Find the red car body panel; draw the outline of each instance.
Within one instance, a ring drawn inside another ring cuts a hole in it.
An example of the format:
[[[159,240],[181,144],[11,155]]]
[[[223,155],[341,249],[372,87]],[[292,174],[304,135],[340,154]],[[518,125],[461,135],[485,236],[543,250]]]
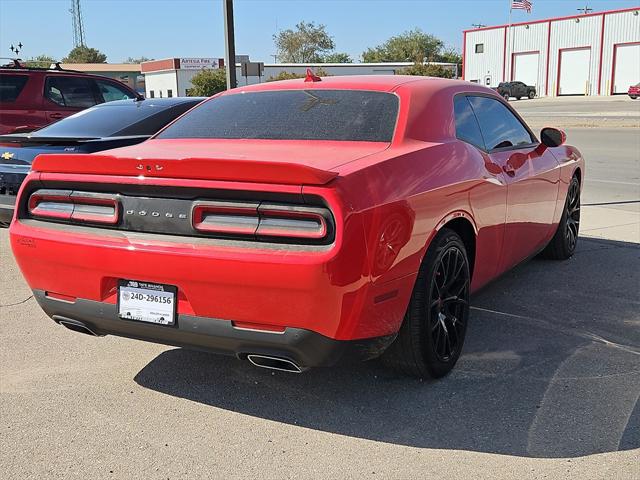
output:
[[[465,82],[416,77],[368,76],[364,77],[333,77],[313,84],[313,89],[348,89],[390,91],[399,97],[400,109],[392,143],[252,140],[151,140],[139,145],[88,156],[43,155],[35,160],[33,171],[24,183],[19,197],[32,185],[53,186],[68,182],[88,190],[105,185],[202,188],[238,192],[272,192],[297,196],[302,202],[311,197],[322,198],[335,217],[335,239],[331,244],[307,249],[286,248],[249,242],[210,241],[98,229],[81,226],[70,228],[23,217],[17,212],[11,227],[11,244],[19,266],[32,289],[51,293],[52,298],[86,299],[107,304],[116,303],[118,279],[132,279],[178,286],[178,314],[230,320],[238,325],[268,331],[302,328],[339,341],[395,335],[402,322],[423,256],[436,232],[445,225],[462,224],[472,232],[472,290],[477,290],[514,265],[538,252],[552,237],[560,219],[569,183],[576,170],[584,171],[582,156],[571,146],[548,148],[541,145],[498,153],[487,153],[456,139],[453,98],[457,93],[474,92],[504,101],[489,89]],[[242,91],[310,88],[296,80],[238,88]]]

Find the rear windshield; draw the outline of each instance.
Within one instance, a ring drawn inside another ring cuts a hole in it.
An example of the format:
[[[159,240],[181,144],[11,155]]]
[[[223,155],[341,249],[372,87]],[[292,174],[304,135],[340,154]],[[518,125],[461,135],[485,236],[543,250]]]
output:
[[[311,140],[371,141],[378,142],[390,142],[393,136],[398,110],[398,100],[395,95],[383,92],[344,90],[283,90],[232,94],[218,97],[202,104],[160,133],[157,138],[164,139],[191,138],[234,139]]]
[[[131,103],[115,105],[107,103],[84,110],[32,133],[31,137],[94,137],[99,138],[117,136],[144,135],[152,135],[178,116],[193,106],[196,102],[187,102],[171,106],[146,105],[142,102],[131,101]]]
[[[0,102],[15,102],[23,89],[28,79],[28,75],[0,74]]]

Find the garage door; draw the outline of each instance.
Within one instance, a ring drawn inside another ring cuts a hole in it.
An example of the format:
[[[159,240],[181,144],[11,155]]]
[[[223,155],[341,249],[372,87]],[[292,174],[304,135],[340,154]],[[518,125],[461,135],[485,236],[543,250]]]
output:
[[[581,49],[561,50],[560,55],[558,95],[586,95],[589,88],[589,78],[591,54],[590,48]]]
[[[514,54],[513,63],[512,81],[519,81],[525,83],[526,85],[538,87],[539,69],[539,52],[533,52],[531,53],[518,53]]]
[[[614,60],[615,63],[613,81],[613,93],[627,93],[630,86],[640,82],[640,43],[627,45],[618,45],[615,47]]]

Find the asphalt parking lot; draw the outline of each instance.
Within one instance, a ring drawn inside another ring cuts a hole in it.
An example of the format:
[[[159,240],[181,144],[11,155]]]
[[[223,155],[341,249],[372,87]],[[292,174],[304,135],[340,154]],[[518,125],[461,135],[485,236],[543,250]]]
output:
[[[579,147],[588,161],[580,244],[576,255],[566,263],[535,259],[520,266],[476,295],[466,344],[460,362],[451,375],[437,382],[423,382],[398,376],[374,362],[341,369],[318,369],[299,375],[263,371],[231,358],[111,337],[95,338],[71,333],[48,319],[35,303],[12,258],[6,229],[0,230],[0,468],[3,478],[172,478],[478,478],[639,478],[640,438],[640,137],[634,128],[615,129],[568,129],[569,142]]]

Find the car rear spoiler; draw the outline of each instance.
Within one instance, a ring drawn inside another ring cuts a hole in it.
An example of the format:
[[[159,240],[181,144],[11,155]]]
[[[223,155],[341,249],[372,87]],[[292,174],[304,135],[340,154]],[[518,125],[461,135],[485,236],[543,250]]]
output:
[[[262,161],[238,159],[196,158],[145,160],[96,154],[41,154],[36,157],[32,166],[32,171],[44,173],[61,173],[99,175],[138,176],[168,178],[251,182],[302,185],[324,185],[336,177],[339,173],[320,169],[299,163]]]
[[[81,143],[87,143],[136,139],[144,140],[150,138],[151,135],[132,135],[124,136],[102,137],[57,137],[33,136],[29,133],[24,133],[22,134],[12,134],[0,135],[0,144],[5,143],[16,143],[26,145],[53,144],[71,145]]]

